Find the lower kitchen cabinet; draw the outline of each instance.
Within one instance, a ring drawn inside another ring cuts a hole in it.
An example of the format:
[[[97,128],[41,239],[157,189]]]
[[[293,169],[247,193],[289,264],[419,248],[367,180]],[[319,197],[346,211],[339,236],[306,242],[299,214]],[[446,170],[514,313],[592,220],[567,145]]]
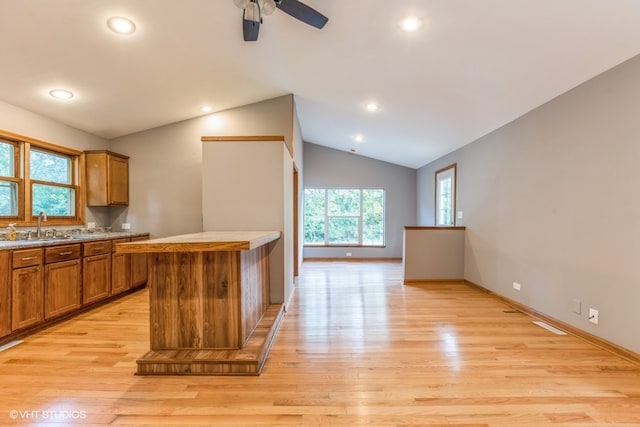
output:
[[[0,251],[0,336],[8,335],[11,331],[11,278],[10,251]]]
[[[148,254],[139,254],[130,254],[131,260],[131,287],[139,286],[146,283],[148,279]],[[139,241],[148,240],[150,236],[142,236],[140,237],[135,237],[131,239],[132,242]]]
[[[101,300],[110,296],[111,290],[111,253],[87,257],[83,258],[83,304],[87,304]]]
[[[147,282],[147,255],[133,257],[128,254],[115,254],[116,244],[128,242],[130,237],[83,242],[72,241],[54,245],[46,245],[22,249],[9,249],[0,251],[0,344],[56,321],[82,311],[85,306],[112,299],[134,287],[140,287]],[[147,235],[133,237],[138,240],[149,239]]]
[[[112,251],[112,261],[111,259],[112,267],[111,292],[112,295],[116,295],[129,289],[131,284],[131,275],[130,254],[117,254]],[[126,243],[130,241],[130,239],[117,239],[112,241],[112,250],[114,251],[117,244],[122,243]]]
[[[80,307],[81,303],[80,296],[82,275],[81,274],[81,263],[79,259],[54,263],[45,265],[45,282],[44,311],[45,319],[50,319],[71,312]]]
[[[14,269],[12,273],[12,329],[13,331],[31,326],[40,323],[43,319],[43,278],[42,269],[40,265],[22,268]]]

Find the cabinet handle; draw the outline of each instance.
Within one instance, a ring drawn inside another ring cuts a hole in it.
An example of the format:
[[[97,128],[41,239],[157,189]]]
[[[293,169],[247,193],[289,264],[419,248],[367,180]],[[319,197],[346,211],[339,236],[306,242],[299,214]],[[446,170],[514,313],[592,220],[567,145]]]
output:
[[[32,256],[28,257],[23,257],[22,256],[21,261],[27,261],[35,259],[37,259],[37,256]]]
[[[104,247],[100,246],[102,247],[94,247],[93,250],[96,251],[104,250]]]
[[[59,256],[65,256],[73,254],[73,252],[71,251],[67,251],[65,252],[61,252],[60,251]]]

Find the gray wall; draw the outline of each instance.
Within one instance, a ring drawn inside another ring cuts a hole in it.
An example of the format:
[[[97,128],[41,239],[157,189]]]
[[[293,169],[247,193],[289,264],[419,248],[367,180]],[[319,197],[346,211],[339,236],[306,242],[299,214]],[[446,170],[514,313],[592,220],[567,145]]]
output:
[[[640,57],[636,57],[580,86],[471,144],[418,170],[418,220],[423,225],[433,225],[433,183],[435,170],[454,162],[458,164],[458,209],[463,211],[465,219],[457,224],[467,226],[465,253],[465,278],[553,317],[638,353],[640,349],[640,271],[637,260],[640,253],[640,200],[638,193],[640,154]],[[591,325],[587,319],[589,306],[599,310],[600,325]],[[582,302],[582,312],[576,315],[571,309],[574,298]],[[522,291],[512,290],[514,280],[522,285]]]
[[[130,156],[130,203],[128,209],[117,212],[117,216],[111,219],[113,229],[120,229],[122,222],[129,222],[133,230],[147,231],[157,237],[202,231],[202,136],[269,135],[283,135],[288,144],[292,144],[293,122],[293,97],[289,95],[141,132],[113,140],[109,149]]]
[[[109,145],[107,140],[101,138],[60,123],[43,116],[0,101],[0,129],[81,151],[107,149]],[[104,218],[104,211],[86,208],[86,222],[95,222],[101,225],[108,225]]]
[[[386,248],[352,248],[304,247],[304,258],[324,257],[333,258],[345,257],[346,252],[351,252],[354,258],[366,257],[381,258],[402,258],[404,226],[416,224],[416,170],[340,151],[309,143],[304,143],[304,188],[327,188],[334,187],[357,188],[385,188],[386,204],[385,216]]]

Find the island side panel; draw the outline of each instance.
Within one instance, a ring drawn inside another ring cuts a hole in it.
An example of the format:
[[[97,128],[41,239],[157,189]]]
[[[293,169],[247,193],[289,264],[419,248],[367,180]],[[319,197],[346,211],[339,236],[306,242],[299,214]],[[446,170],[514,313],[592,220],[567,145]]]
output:
[[[204,296],[203,300],[205,316],[205,347],[210,348],[219,348],[236,349],[240,348],[243,341],[240,330],[240,251],[217,251],[205,253],[204,274]]]
[[[202,270],[202,253],[155,253],[151,255],[149,274],[150,300],[150,341],[152,350],[183,349],[192,349],[203,348],[203,328],[202,295],[203,291]]]
[[[242,296],[241,300],[242,320],[242,334],[243,344],[247,341],[267,310],[269,303],[270,288],[269,253],[269,245],[267,244],[249,251],[241,251],[242,277],[242,284],[241,288]]]

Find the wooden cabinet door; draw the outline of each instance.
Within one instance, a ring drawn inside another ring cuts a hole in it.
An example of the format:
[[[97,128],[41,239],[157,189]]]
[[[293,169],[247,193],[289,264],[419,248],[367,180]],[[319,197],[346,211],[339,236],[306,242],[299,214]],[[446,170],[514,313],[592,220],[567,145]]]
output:
[[[112,205],[128,205],[129,198],[128,195],[128,159],[109,155],[108,160],[108,182],[109,204]]]
[[[146,283],[148,279],[148,254],[140,254],[136,253],[134,254],[130,254],[131,258],[131,287],[142,285]],[[149,238],[147,235],[142,237],[135,237],[131,239],[132,242],[139,241],[148,240]]]
[[[11,332],[12,328],[11,323],[11,279],[10,256],[10,251],[1,251],[0,254],[0,337],[7,335]]]
[[[45,319],[56,317],[74,310],[81,306],[80,294],[81,286],[81,264],[79,259],[54,263],[45,265],[45,280],[44,313]]]
[[[102,150],[85,152],[85,168],[86,180],[87,202],[87,206],[96,206],[127,205],[129,200],[128,165],[128,157],[107,151]]]
[[[88,304],[105,298],[110,295],[111,275],[111,253],[87,257],[83,258],[83,304]]]
[[[114,295],[125,291],[130,288],[130,263],[129,254],[120,254],[112,253],[112,275],[111,294]]]
[[[41,266],[33,266],[13,270],[12,275],[12,329],[13,331],[37,324],[43,320],[43,278]]]

